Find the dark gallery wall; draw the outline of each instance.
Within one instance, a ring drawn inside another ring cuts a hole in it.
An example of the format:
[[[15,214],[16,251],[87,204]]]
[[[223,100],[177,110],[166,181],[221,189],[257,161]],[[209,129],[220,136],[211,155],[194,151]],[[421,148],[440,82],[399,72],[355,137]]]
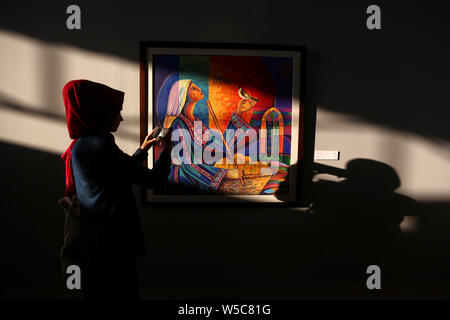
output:
[[[300,45],[307,46],[306,81],[306,122],[305,150],[310,159],[314,148],[340,150],[344,157],[339,161],[314,163],[317,173],[336,174],[346,179],[316,180],[305,191],[314,199],[311,210],[244,207],[232,210],[218,206],[195,205],[179,208],[140,208],[150,254],[139,260],[142,288],[269,288],[331,286],[356,288],[355,295],[364,291],[367,265],[381,265],[385,283],[409,287],[413,282],[431,290],[414,292],[416,297],[449,296],[450,268],[450,200],[449,139],[450,97],[447,83],[450,72],[449,7],[445,1],[376,1],[381,8],[382,29],[373,31],[366,29],[366,9],[373,1],[76,1],[82,11],[82,30],[70,31],[65,28],[67,1],[0,1],[0,65],[4,70],[11,62],[19,69],[0,73],[0,167],[2,171],[0,241],[0,284],[2,298],[51,296],[60,297],[67,295],[61,279],[58,254],[62,241],[64,216],[55,201],[64,194],[64,167],[59,157],[69,141],[64,126],[64,109],[59,98],[65,80],[80,76],[71,71],[76,63],[67,52],[82,52],[87,61],[101,62],[102,56],[113,57],[100,67],[104,80],[119,84],[117,69],[132,66],[131,99],[129,129],[117,133],[129,153],[138,146],[139,41],[168,41]],[[16,37],[48,49],[31,64],[26,56],[29,45],[10,47]],[[415,222],[412,232],[400,226],[406,220]],[[387,144],[381,145],[373,142],[378,132]],[[399,290],[397,297],[407,296],[411,290]],[[51,123],[47,126],[33,124],[34,120]]]

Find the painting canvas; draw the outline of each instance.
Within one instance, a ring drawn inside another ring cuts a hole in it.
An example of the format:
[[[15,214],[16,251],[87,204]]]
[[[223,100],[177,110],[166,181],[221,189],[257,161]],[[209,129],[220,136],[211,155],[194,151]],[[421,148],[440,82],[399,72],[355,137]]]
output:
[[[241,201],[278,202],[293,201],[298,194],[298,164],[302,156],[302,111],[299,97],[301,51],[212,48],[196,48],[156,47],[150,46],[145,49],[146,87],[146,132],[150,132],[155,126],[172,129],[172,162],[169,177],[157,190],[146,189],[146,200],[156,202],[216,202]],[[148,161],[149,168],[153,167],[163,149],[156,145]]]

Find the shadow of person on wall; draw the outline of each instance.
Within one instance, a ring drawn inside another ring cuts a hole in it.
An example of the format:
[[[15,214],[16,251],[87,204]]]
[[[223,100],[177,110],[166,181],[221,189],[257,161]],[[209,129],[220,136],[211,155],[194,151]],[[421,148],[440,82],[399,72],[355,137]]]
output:
[[[303,230],[307,233],[300,236],[303,243],[299,248],[300,252],[298,259],[299,267],[307,282],[315,282],[338,283],[347,282],[364,284],[368,276],[365,271],[369,265],[378,265],[382,270],[384,276],[390,277],[395,269],[396,254],[401,235],[400,225],[405,217],[418,214],[418,206],[414,200],[394,191],[400,187],[400,178],[394,169],[386,164],[375,160],[358,158],[350,161],[346,164],[346,170],[322,164],[314,163],[313,168],[312,201]],[[334,181],[325,178],[323,174],[334,176]]]

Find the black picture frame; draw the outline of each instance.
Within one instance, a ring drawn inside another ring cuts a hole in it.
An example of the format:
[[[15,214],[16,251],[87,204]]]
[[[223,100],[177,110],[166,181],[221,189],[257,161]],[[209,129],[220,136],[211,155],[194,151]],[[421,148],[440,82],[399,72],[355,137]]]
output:
[[[189,201],[177,200],[177,195],[167,195],[165,201],[155,201],[149,198],[149,188],[141,187],[141,201],[143,206],[191,206],[214,207],[218,205],[229,207],[255,206],[274,207],[306,207],[310,205],[309,192],[304,192],[310,188],[310,182],[313,153],[312,149],[305,154],[304,144],[305,138],[305,116],[306,106],[305,102],[306,46],[254,44],[220,43],[167,42],[143,41],[140,45],[140,141],[142,142],[150,131],[149,124],[149,110],[153,110],[155,98],[154,88],[149,88],[149,84],[154,82],[154,75],[149,69],[149,63],[153,54],[160,54],[166,50],[172,54],[195,54],[196,50],[200,55],[209,52],[213,55],[226,55],[233,50],[237,56],[241,52],[254,52],[256,56],[267,53],[270,57],[270,53],[276,52],[281,54],[286,53],[287,57],[295,53],[301,58],[296,61],[299,72],[292,75],[297,80],[296,91],[298,102],[298,125],[295,129],[298,135],[297,146],[297,162],[290,167],[296,167],[295,175],[290,177],[296,183],[295,190],[289,200],[269,201],[262,201],[250,199],[238,199],[228,195],[220,195],[221,199],[216,199],[209,201],[205,201],[201,198],[196,201]],[[151,168],[151,160],[145,163]],[[209,194],[201,197],[211,197]]]

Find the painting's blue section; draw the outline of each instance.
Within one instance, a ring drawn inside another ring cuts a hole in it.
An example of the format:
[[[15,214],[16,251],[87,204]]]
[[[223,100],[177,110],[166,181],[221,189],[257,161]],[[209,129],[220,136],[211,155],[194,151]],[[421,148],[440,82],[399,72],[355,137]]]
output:
[[[287,108],[287,109],[291,110],[292,106],[292,95],[293,63],[292,58],[263,57],[262,59],[270,71],[272,75],[274,83],[275,88],[275,105],[279,110]],[[290,115],[282,112],[284,118],[286,114],[286,116],[290,118]]]
[[[292,114],[293,74],[293,58],[264,57],[262,58],[272,75],[275,88],[275,100],[274,105],[282,114],[284,120],[284,124],[287,125],[291,124]],[[290,154],[290,143],[286,143],[286,138],[285,140],[283,154]],[[290,136],[286,136],[290,140]],[[289,110],[289,112],[285,111]]]
[[[172,84],[179,80],[179,55],[153,55],[154,85],[154,95],[153,99],[155,108],[154,111],[156,114],[153,125],[162,126],[164,121],[167,109],[167,104],[170,91]]]
[[[209,65],[210,61],[209,56],[180,56],[180,64],[179,68],[180,72],[180,79],[191,79],[195,85],[197,85],[202,91],[205,97],[200,101],[196,103],[194,111],[194,116],[198,117],[203,123],[205,125],[209,128],[209,111],[206,102],[209,98],[209,75],[210,67]]]
[[[209,56],[190,56],[168,55],[153,55],[154,84],[154,96],[156,116],[154,118],[154,125],[162,126],[166,115],[168,99],[171,87],[176,81],[184,79],[191,79],[196,85],[200,87],[205,97],[195,105],[194,116],[200,118],[205,125],[209,127],[209,111],[206,102],[209,98]]]

